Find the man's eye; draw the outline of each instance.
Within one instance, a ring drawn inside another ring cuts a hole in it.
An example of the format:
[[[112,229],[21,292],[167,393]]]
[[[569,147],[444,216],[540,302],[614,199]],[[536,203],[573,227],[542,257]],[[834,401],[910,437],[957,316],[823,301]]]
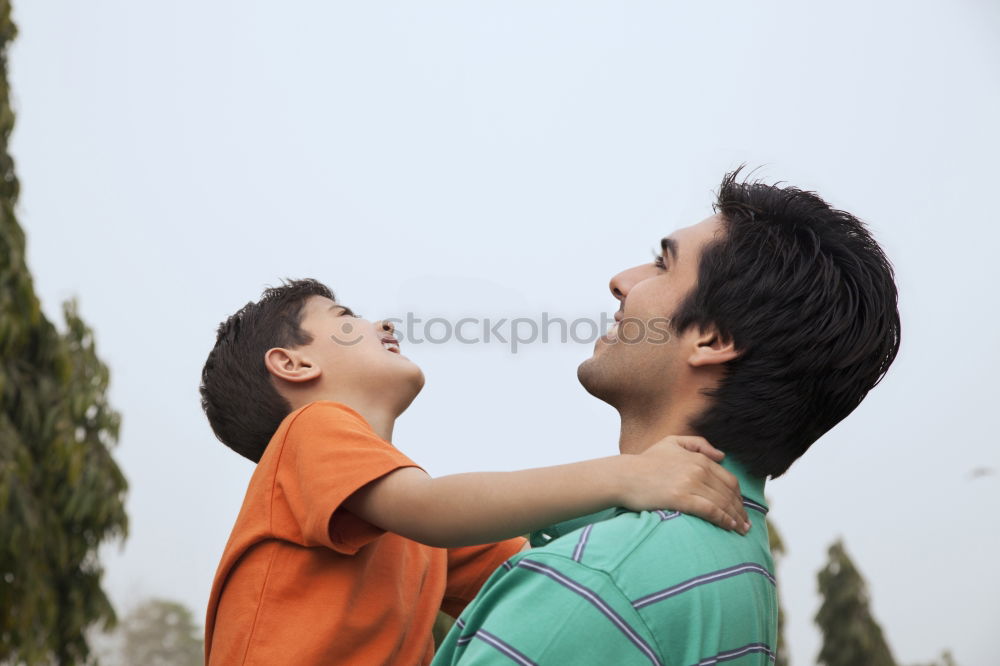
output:
[[[653,262],[656,267],[661,270],[666,270],[667,268],[666,264],[662,255],[654,252],[654,260]]]
[[[354,311],[349,308],[344,306],[340,306],[342,311],[337,316],[348,316],[356,318],[360,318],[360,315],[355,313]]]

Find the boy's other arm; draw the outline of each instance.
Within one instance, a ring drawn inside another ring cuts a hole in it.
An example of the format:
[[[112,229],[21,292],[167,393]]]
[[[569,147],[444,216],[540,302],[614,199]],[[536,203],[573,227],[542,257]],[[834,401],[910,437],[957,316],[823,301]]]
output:
[[[669,508],[700,517],[724,528],[745,532],[747,520],[736,478],[717,463],[724,455],[701,437],[676,436],[666,438],[638,456],[625,454],[576,463],[512,472],[471,473],[432,478],[418,468],[400,468],[362,487],[344,502],[343,508],[379,528],[431,546],[452,547],[493,542],[530,532],[569,519],[620,505],[635,511]]]

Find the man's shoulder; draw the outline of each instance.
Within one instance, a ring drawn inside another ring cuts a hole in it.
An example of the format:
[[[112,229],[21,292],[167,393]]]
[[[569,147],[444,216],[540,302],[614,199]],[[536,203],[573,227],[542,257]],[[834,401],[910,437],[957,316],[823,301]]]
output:
[[[763,515],[750,515],[754,527],[747,536],[724,530],[698,518],[671,511],[626,512],[562,536],[548,546],[526,553],[524,559],[533,559],[576,580],[600,581],[602,595],[623,599],[653,634],[687,637],[663,647],[665,656],[687,663],[696,663],[708,657],[759,645],[761,654],[773,654],[776,613],[775,578]],[[690,624],[694,617],[699,618],[697,627]]]
[[[696,663],[759,644],[767,655],[772,653],[776,605],[765,532],[746,537],[717,528],[699,519],[670,511],[622,512],[553,538],[550,544],[512,557],[494,574],[443,649],[439,663],[460,663],[461,659],[493,654],[490,650],[551,663],[630,663]],[[584,643],[589,661],[579,661]],[[670,644],[658,644],[660,636],[670,636]],[[765,529],[761,515],[755,528]]]
[[[640,596],[652,588],[682,583],[713,572],[725,571],[747,565],[773,581],[773,563],[767,543],[766,528],[763,517],[753,517],[757,522],[750,535],[744,536],[719,528],[701,519],[673,511],[654,511],[650,512],[624,512],[606,520],[593,523],[563,536],[549,545],[531,552],[544,552],[606,574],[628,596]]]
[[[543,547],[546,552],[568,556],[591,567],[610,571],[648,557],[659,559],[703,547],[714,548],[725,545],[730,549],[742,550],[742,546],[750,546],[751,542],[733,532],[721,529],[701,519],[671,510],[641,511],[622,511],[607,519],[591,523],[562,535],[558,539]]]

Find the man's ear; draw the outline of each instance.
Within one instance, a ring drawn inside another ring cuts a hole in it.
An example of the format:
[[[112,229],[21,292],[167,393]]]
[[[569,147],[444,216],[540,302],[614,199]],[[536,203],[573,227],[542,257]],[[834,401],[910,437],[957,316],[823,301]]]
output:
[[[321,374],[321,368],[307,357],[297,351],[283,348],[271,348],[265,354],[265,365],[268,371],[273,377],[295,383],[305,382],[318,378]]]
[[[700,331],[695,341],[695,345],[689,358],[689,365],[699,367],[723,364],[738,357],[739,353],[732,339],[723,337],[713,326]]]

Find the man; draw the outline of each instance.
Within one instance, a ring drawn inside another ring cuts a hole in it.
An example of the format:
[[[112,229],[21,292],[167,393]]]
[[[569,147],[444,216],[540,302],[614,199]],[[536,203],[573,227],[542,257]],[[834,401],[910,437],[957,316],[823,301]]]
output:
[[[510,559],[491,578],[456,623],[435,659],[435,664],[658,664],[683,666],[721,663],[768,664],[775,659],[777,608],[774,575],[765,522],[764,478],[779,476],[822,435],[850,413],[881,379],[898,352],[900,328],[892,265],[860,221],[809,192],[738,180],[738,171],[724,177],[712,217],[663,239],[662,252],[652,263],[628,269],[613,278],[609,287],[620,304],[615,325],[579,369],[579,380],[590,393],[618,409],[621,419],[620,450],[637,454],[666,434],[698,434],[728,453],[723,465],[738,477],[753,526],[746,538],[720,529],[696,518],[675,512],[610,510],[533,534],[533,545],[548,544]]]

